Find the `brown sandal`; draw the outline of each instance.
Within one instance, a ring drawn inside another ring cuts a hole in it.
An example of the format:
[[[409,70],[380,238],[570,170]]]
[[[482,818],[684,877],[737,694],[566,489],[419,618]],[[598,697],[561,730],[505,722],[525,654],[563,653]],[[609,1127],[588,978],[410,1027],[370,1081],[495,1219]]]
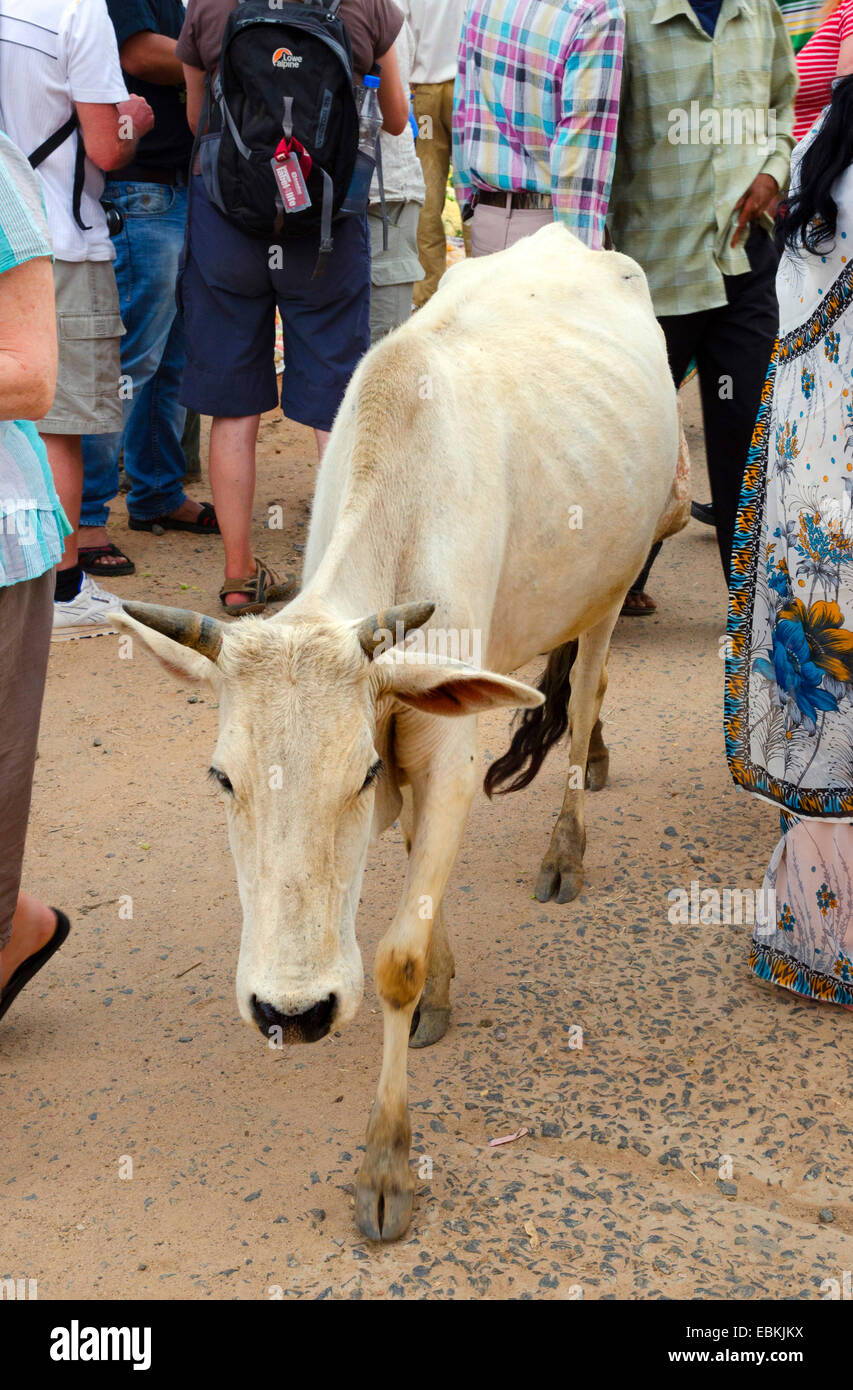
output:
[[[219,592],[219,597],[223,607],[229,616],[241,616],[262,613],[268,602],[291,597],[296,591],[297,586],[293,580],[280,581],[273,570],[260,559],[256,557],[254,574],[246,577],[225,580]],[[250,596],[247,602],[235,604],[225,602],[228,593],[245,593]]]

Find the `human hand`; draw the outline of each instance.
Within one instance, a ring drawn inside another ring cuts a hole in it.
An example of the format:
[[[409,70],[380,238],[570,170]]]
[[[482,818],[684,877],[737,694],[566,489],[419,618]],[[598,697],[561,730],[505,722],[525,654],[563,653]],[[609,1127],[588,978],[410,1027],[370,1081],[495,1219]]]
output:
[[[741,236],[749,223],[756,221],[769,206],[778,198],[780,189],[774,177],[764,174],[759,174],[735,205],[735,211],[739,213],[738,223],[731,244],[732,248],[736,247]]]
[[[131,94],[127,100],[117,103],[116,108],[119,118],[119,133],[122,138],[128,138],[138,140],[153,128],[155,121],[153,110],[145,99],[137,94]]]

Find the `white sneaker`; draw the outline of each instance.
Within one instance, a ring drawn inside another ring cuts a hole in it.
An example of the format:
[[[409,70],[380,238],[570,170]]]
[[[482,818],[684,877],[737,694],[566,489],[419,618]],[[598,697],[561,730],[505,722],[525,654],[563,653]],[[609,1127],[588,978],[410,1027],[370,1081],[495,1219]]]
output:
[[[123,607],[121,599],[100,587],[89,574],[84,573],[79,593],[72,601],[54,603],[52,640],[68,640],[115,633],[119,630],[108,621],[108,614]]]

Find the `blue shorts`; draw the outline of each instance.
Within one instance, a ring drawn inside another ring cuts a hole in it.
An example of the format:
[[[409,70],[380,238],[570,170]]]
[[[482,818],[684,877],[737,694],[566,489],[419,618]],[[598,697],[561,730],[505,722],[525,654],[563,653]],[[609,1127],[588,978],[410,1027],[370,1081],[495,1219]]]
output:
[[[279,402],[274,360],[275,305],[282,317],[285,366],[280,404],[287,418],[324,431],[330,429],[353,371],[370,344],[370,248],[365,218],[345,217],[333,225],[334,249],[319,280],[312,279],[319,248],[319,235],[283,242],[279,269],[269,266],[279,248],[250,237],[235,227],[209,202],[202,178],[195,175],[192,184],[185,265],[179,279],[179,295],[185,318],[187,357],[180,398],[184,406],[214,417],[244,417],[274,409]]]

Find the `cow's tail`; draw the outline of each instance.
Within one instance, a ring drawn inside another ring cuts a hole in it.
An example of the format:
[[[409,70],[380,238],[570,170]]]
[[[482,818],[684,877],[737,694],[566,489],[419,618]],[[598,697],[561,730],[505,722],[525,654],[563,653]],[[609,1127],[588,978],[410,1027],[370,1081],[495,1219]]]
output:
[[[546,667],[537,687],[545,696],[544,704],[524,711],[507,752],[491,764],[484,779],[484,790],[490,798],[496,791],[502,794],[519,790],[529,785],[537,775],[548,752],[568,729],[571,669],[578,651],[578,643],[576,639],[555,649],[550,653]],[[510,778],[514,778],[508,786],[503,786]]]

